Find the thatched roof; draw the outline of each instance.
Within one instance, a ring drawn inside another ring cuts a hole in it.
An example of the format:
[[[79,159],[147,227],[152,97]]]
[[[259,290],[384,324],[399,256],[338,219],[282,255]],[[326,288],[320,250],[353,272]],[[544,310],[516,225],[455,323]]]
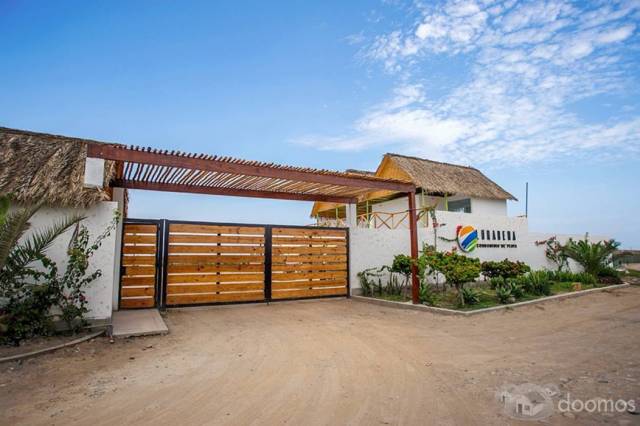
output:
[[[84,172],[87,142],[96,142],[83,139],[25,131],[0,127],[0,194],[10,194],[15,201],[22,203],[29,203],[41,200],[52,206],[77,207],[86,207],[97,202],[111,199],[108,183],[116,174],[115,162],[105,161],[104,188],[84,188]]]
[[[514,196],[492,181],[476,168],[434,161],[420,158],[388,153],[384,157],[378,171],[384,166],[386,161],[390,161],[409,176],[410,180],[418,187],[430,194],[437,195],[462,195],[479,198],[509,200],[517,200]]]

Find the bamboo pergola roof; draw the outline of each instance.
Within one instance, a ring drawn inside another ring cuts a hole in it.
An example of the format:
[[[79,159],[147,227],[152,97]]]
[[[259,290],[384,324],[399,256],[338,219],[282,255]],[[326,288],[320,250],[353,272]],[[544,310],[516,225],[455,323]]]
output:
[[[401,192],[415,192],[415,186],[411,183],[362,175],[325,170],[297,167],[211,155],[186,153],[180,152],[111,144],[89,143],[87,147],[87,156],[115,161],[117,165],[116,177],[111,181],[110,186],[135,189],[251,197],[333,202],[340,203],[354,203],[371,191],[383,189]]]

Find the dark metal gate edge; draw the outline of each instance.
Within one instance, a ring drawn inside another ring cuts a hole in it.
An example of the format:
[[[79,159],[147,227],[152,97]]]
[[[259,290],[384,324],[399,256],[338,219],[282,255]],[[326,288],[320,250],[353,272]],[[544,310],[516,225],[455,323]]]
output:
[[[123,229],[120,258],[121,258],[120,280],[122,276],[122,261],[124,242],[124,224],[157,224],[156,272],[155,305],[163,310],[175,308],[202,306],[231,305],[282,302],[301,300],[341,298],[350,298],[351,281],[350,276],[350,229],[343,227],[323,227],[291,225],[244,223],[191,221],[159,219],[146,219],[126,218],[123,223]],[[265,227],[265,283],[264,300],[254,301],[218,302],[191,304],[178,304],[167,307],[166,303],[167,283],[167,272],[169,233],[169,227],[172,224],[210,225],[214,226]],[[272,300],[271,296],[272,278],[272,228],[340,230],[345,232],[347,252],[347,295],[328,295],[281,299]],[[120,300],[121,285],[119,279],[119,302]],[[145,309],[143,308],[131,308],[135,309]]]

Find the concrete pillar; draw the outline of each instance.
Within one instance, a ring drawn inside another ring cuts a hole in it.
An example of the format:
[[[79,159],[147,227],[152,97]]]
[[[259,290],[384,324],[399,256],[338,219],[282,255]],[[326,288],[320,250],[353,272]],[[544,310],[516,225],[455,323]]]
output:
[[[357,205],[355,204],[347,204],[346,207],[346,223],[347,227],[351,228],[355,228],[357,225]]]

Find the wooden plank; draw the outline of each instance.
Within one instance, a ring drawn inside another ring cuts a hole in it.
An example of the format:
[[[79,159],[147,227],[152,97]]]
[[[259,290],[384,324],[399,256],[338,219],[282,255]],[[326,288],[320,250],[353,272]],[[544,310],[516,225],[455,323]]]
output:
[[[245,244],[264,244],[264,237],[260,236],[229,236],[225,235],[221,236],[215,235],[198,235],[176,234],[170,234],[169,239],[169,243],[202,243],[211,244],[222,243]]]
[[[272,239],[273,244],[321,244],[325,243],[338,244],[342,245],[346,244],[346,238],[334,238],[314,237],[310,238],[290,237],[282,237],[274,236]]]
[[[264,282],[264,273],[256,273],[254,274],[200,274],[178,275],[168,275],[167,280],[168,284],[181,283],[192,283],[196,282],[207,283],[220,283],[243,282]]]
[[[326,236],[339,237],[346,237],[346,230],[314,228],[315,229],[301,228],[275,228],[275,226],[272,230],[272,234],[275,238],[279,238],[280,235],[285,236],[321,236],[328,237]]]
[[[243,253],[247,253],[264,254],[264,247],[260,246],[198,246],[176,245],[169,245],[169,253],[173,254],[178,253],[200,253],[204,254],[219,253],[234,253],[238,254]]]
[[[155,266],[125,266],[124,268],[125,270],[124,275],[128,276],[151,275],[151,276],[155,275],[156,270]]]
[[[140,255],[135,256],[133,255],[126,255],[122,257],[122,266],[139,265],[155,265],[156,261],[156,256],[154,255],[147,256],[145,255],[140,256]]]
[[[156,246],[146,245],[148,246],[134,245],[125,245],[123,248],[123,253],[126,254],[155,254],[156,252]]]
[[[123,240],[125,244],[151,244],[155,245],[157,240],[155,235],[137,235],[125,234]]]
[[[239,293],[205,294],[167,295],[166,301],[167,305],[196,304],[227,302],[254,301],[260,301],[264,300],[264,292],[241,292]]]
[[[272,260],[273,264],[279,263],[294,262],[323,262],[321,261],[330,262],[347,262],[347,255],[332,255],[312,254],[310,255],[277,255],[272,256]]]
[[[121,292],[121,297],[148,296],[154,296],[155,292],[155,288],[152,286],[147,286],[145,287],[122,287]]]
[[[134,308],[147,308],[155,306],[155,301],[153,297],[145,297],[141,298],[122,298],[120,301],[119,306],[121,309]]]
[[[228,292],[264,290],[264,283],[258,283],[254,284],[200,284],[196,285],[186,284],[173,284],[167,286],[167,294],[203,293],[220,292]]]
[[[276,282],[272,283],[272,289],[299,289],[310,288],[333,287],[346,287],[347,283],[346,280],[324,280],[320,281],[304,281],[282,282]]]
[[[346,248],[346,243],[313,243],[311,242],[307,244],[290,244],[292,243],[284,244],[279,244],[275,242],[272,245],[272,247],[289,248],[294,248],[298,247],[309,248],[311,247],[316,248]]]
[[[214,265],[193,264],[191,265],[178,265],[172,264],[167,267],[167,272],[171,274],[176,273],[193,273],[216,272],[264,272],[264,265],[260,264],[255,265],[253,264],[248,265],[242,264],[232,265],[234,264]]]
[[[234,234],[264,235],[264,227],[238,226],[198,225],[199,224],[170,224],[170,233],[180,232],[183,233],[200,233],[207,234],[205,233],[218,234],[229,234],[236,235]]]
[[[347,254],[347,247],[320,248],[306,247],[298,246],[300,247],[273,247],[272,252],[273,254],[278,256],[296,254]]]
[[[128,224],[124,223],[124,234],[131,233],[137,233],[156,234],[157,230],[157,226],[152,224]]]
[[[168,264],[209,264],[224,263],[241,264],[256,263],[263,264],[265,259],[264,256],[254,255],[168,255]]]
[[[272,273],[272,281],[287,281],[299,279],[346,279],[347,275],[347,271],[333,271],[331,272],[317,272],[295,273],[283,272],[285,273]]]
[[[302,298],[303,297],[313,297],[335,295],[346,295],[347,291],[346,287],[342,287],[338,288],[329,288],[315,289],[307,290],[309,289],[287,290],[272,290],[272,299]]]
[[[151,285],[155,285],[155,277],[134,277],[122,276],[121,279],[122,287],[128,286]]]
[[[306,264],[284,265],[279,264],[272,266],[272,271],[276,272],[281,271],[347,271],[347,265],[343,263],[338,264]]]

